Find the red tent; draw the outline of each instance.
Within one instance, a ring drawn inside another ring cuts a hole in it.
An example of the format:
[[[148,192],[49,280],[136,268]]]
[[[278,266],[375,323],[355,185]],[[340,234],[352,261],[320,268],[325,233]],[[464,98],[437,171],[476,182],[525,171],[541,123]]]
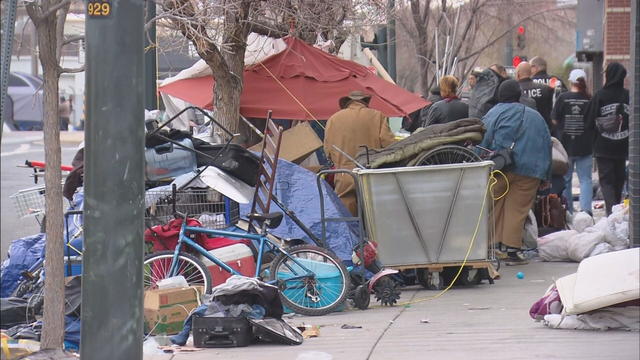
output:
[[[372,94],[371,107],[379,110],[388,116],[404,116],[428,104],[424,99],[400,87],[378,77],[362,65],[336,57],[314,47],[297,38],[289,37],[284,40],[288,44],[285,50],[245,69],[244,74],[244,87],[241,97],[240,113],[246,117],[264,118],[268,110],[273,110],[273,118],[299,120],[327,119],[339,109],[338,100],[352,91],[359,90]],[[159,91],[173,96],[203,108],[212,109],[213,91],[213,76],[207,76],[175,81],[159,88]]]

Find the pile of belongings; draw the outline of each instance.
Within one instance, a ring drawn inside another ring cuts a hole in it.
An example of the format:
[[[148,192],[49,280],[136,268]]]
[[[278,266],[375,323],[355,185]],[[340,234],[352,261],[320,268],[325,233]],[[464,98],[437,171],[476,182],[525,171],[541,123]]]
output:
[[[3,355],[10,354],[15,355],[19,354],[26,355],[38,350],[42,331],[42,321],[37,319],[43,316],[43,284],[24,294],[20,297],[6,297],[0,298],[0,326],[3,338],[2,345]],[[70,351],[78,351],[80,343],[81,276],[65,278],[65,324],[64,349]]]
[[[542,321],[544,325],[550,328],[586,330],[603,330],[616,329],[636,331],[640,331],[640,247],[600,255],[588,258],[581,262],[576,273],[565,276],[557,280],[547,291],[543,297],[533,304],[530,310],[530,316],[537,321]]]
[[[588,257],[629,248],[629,207],[621,204],[613,207],[611,215],[601,219],[594,225],[592,217],[583,212],[575,215],[572,222],[573,230],[567,230],[553,233],[537,239],[539,257],[546,261],[572,261],[579,262]]]
[[[367,166],[372,169],[408,166],[414,166],[417,159],[424,153],[441,145],[458,143],[463,144],[469,142],[476,144],[481,142],[485,131],[481,119],[469,118],[455,121],[449,123],[432,125],[425,128],[416,130],[412,135],[393,144],[383,149],[366,149],[357,154],[356,161]]]
[[[211,294],[205,295],[202,304],[191,312],[185,321],[183,331],[171,337],[171,343],[183,347],[186,343],[193,328],[194,334],[194,345],[198,346],[196,339],[196,330],[194,326],[194,319],[199,317],[227,318],[232,322],[239,318],[247,318],[253,337],[266,342],[277,342],[289,345],[300,345],[303,341],[302,333],[282,320],[283,309],[278,288],[256,279],[237,275],[233,275],[224,283],[213,288]],[[224,347],[224,338],[220,345],[211,347]]]

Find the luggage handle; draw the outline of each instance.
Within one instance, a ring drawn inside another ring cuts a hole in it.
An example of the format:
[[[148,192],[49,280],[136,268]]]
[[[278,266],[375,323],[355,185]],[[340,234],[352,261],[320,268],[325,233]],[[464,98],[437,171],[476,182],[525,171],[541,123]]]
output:
[[[168,143],[162,144],[155,147],[154,146],[154,151],[159,155],[169,153],[173,151],[173,143],[169,142]]]
[[[230,345],[234,344],[234,341],[228,338],[223,338],[216,334],[214,335],[207,335],[207,336],[203,343],[206,345]]]

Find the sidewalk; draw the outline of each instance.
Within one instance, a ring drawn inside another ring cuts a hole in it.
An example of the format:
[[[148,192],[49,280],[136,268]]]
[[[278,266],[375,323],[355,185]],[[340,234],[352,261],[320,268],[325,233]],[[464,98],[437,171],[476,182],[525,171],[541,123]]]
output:
[[[414,301],[411,305],[390,307],[374,307],[365,311],[355,310],[318,317],[294,316],[286,320],[295,325],[302,323],[321,326],[319,337],[308,339],[300,346],[290,346],[266,344],[252,345],[245,348],[230,348],[206,349],[199,352],[150,356],[145,356],[146,360],[265,359],[289,360],[304,359],[328,360],[393,359],[409,360],[414,359],[446,360],[465,359],[481,360],[520,359],[595,359],[637,360],[640,356],[640,340],[638,332],[611,331],[599,332],[550,329],[532,320],[528,314],[529,307],[541,297],[553,280],[573,272],[577,269],[578,263],[547,263],[533,260],[529,265],[500,268],[502,278],[493,285],[486,284],[464,288],[454,288],[436,300],[420,301],[439,292],[414,287],[403,290],[400,302]],[[340,329],[343,324],[362,326],[362,329]],[[522,281],[515,276],[520,270],[526,274]]]
[[[2,145],[26,143],[34,143],[42,146],[44,142],[44,136],[42,131],[15,131],[11,132],[4,132],[2,136]],[[61,146],[78,146],[84,139],[84,131],[61,131],[60,136]]]

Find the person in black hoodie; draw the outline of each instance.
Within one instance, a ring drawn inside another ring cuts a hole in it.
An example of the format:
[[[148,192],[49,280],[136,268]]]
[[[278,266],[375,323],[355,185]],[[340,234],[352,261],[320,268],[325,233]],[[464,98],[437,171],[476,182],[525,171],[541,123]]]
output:
[[[446,75],[440,79],[440,94],[443,99],[437,102],[430,107],[426,120],[422,125],[424,127],[436,124],[442,124],[454,121],[468,117],[468,105],[460,100],[457,96],[457,90],[460,82],[454,76]]]
[[[605,84],[603,88],[597,91],[588,105],[585,114],[585,123],[595,134],[595,140],[593,149],[597,164],[600,184],[605,203],[607,215],[611,214],[612,206],[621,202],[622,191],[626,178],[626,162],[628,155],[629,117],[629,91],[623,87],[627,71],[620,63],[612,62],[607,67],[605,73]],[[619,121],[619,125],[613,130],[604,130],[601,125],[603,117],[615,115]]]

